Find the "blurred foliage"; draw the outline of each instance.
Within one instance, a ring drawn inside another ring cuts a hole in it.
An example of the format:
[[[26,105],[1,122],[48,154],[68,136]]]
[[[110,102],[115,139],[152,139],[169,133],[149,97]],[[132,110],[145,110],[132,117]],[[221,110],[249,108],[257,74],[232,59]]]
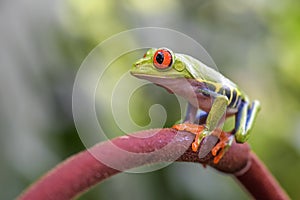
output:
[[[142,1],[134,0],[120,1],[116,0],[64,1],[15,1],[1,1],[1,30],[0,65],[3,73],[0,74],[0,122],[1,126],[0,145],[3,150],[0,153],[1,162],[0,169],[0,199],[12,199],[37,178],[61,161],[71,155],[85,148],[76,132],[72,116],[72,87],[77,70],[84,59],[95,46],[114,34],[134,27],[157,26],[171,28],[182,32],[192,37],[204,46],[216,63],[220,71],[243,88],[251,98],[259,99],[263,105],[249,142],[253,149],[264,162],[293,199],[300,199],[300,194],[298,181],[300,172],[300,81],[298,77],[300,73],[300,36],[300,2],[295,0],[279,1],[244,1],[240,0],[222,1],[192,0],[188,1],[178,0]],[[228,177],[197,165],[177,163],[158,171],[145,174],[120,174],[95,187],[78,199],[217,199],[242,199],[249,198],[238,184]],[[165,127],[169,127],[181,117],[177,99],[161,88],[151,85],[146,85],[134,92],[129,102],[129,110],[132,120],[141,127],[150,123],[148,111],[152,104],[160,104],[165,108],[167,116]],[[105,78],[98,83],[105,88],[97,91],[97,111],[99,123],[104,126],[105,131],[113,133],[109,138],[125,134],[115,122],[111,111],[108,97],[120,77],[130,68],[133,61],[144,54],[137,50],[115,61],[105,73]],[[110,54],[117,46],[113,46],[102,54]],[[124,103],[121,96],[116,103]]]

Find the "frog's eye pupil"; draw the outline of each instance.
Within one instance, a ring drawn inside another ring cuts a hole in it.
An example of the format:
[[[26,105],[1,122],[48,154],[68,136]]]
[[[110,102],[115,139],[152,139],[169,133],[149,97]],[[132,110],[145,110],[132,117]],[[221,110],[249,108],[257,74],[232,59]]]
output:
[[[162,52],[158,52],[157,56],[155,58],[157,62],[157,63],[162,64],[164,60],[164,56]]]
[[[172,55],[170,51],[166,49],[160,49],[156,51],[153,58],[153,63],[156,68],[161,69],[166,69],[170,67],[172,65],[173,61]]]

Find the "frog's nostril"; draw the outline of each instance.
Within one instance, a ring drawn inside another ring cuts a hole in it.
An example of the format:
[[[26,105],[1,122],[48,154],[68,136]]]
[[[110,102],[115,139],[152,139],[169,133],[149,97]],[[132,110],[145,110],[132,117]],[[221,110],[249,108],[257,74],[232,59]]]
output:
[[[141,64],[141,62],[137,62],[133,64],[135,65],[134,66],[137,68],[139,68]]]
[[[137,69],[140,68],[140,63],[134,63],[132,66],[133,69]]]

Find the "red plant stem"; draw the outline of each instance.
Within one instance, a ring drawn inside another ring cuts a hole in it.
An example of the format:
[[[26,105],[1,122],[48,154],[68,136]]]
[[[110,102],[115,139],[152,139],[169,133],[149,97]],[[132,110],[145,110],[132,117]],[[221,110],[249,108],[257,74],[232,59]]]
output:
[[[121,137],[108,141],[100,143],[67,159],[38,180],[25,191],[21,195],[18,199],[22,200],[49,199],[64,200],[72,198],[78,195],[99,182],[111,176],[124,170],[129,169],[147,164],[168,161],[176,161],[196,162],[209,165],[220,171],[227,173],[234,174],[240,173],[241,175],[236,176],[239,181],[243,184],[254,197],[260,197],[264,194],[268,194],[268,199],[289,199],[270,174],[261,164],[257,158],[251,153],[248,144],[234,144],[220,161],[218,164],[213,164],[213,157],[210,152],[204,159],[199,159],[197,153],[193,152],[190,147],[195,135],[185,132],[177,132],[173,129],[154,129],[152,130],[142,131],[131,136]],[[118,170],[105,165],[96,158],[104,159],[118,168]],[[117,150],[116,146],[126,151],[135,153],[137,155],[124,154]],[[263,179],[265,184],[257,184]]]
[[[274,200],[289,199],[289,198],[285,192],[283,191],[278,183],[270,173],[268,170],[255,154],[252,152],[250,152],[249,169],[244,173],[240,175],[235,176],[238,181],[252,194],[255,199]]]

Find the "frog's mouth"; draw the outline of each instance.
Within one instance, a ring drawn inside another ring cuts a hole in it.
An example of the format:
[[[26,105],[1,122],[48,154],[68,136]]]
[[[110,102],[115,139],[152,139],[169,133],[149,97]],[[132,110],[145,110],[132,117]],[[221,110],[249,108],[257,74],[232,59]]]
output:
[[[166,86],[171,84],[175,84],[180,82],[184,80],[186,81],[186,79],[185,78],[181,78],[174,76],[153,75],[146,74],[140,73],[135,73],[131,72],[132,75],[140,79],[142,79],[147,80],[156,84]]]

